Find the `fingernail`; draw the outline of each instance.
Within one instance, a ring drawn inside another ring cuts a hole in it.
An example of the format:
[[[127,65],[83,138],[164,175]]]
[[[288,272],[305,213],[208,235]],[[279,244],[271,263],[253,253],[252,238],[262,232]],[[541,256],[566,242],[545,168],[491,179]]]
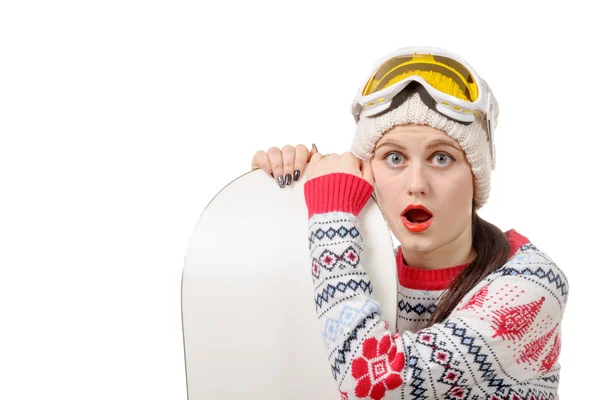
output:
[[[284,181],[282,176],[278,176],[277,178],[278,184],[280,187],[281,188],[285,187],[284,186]]]
[[[270,175],[274,178],[274,176],[272,172],[271,173]]]
[[[295,170],[294,173],[294,181],[298,181],[300,174],[300,170]]]
[[[287,175],[286,173],[285,179],[285,183],[286,185],[290,185],[292,180],[292,175],[288,173]]]
[[[318,152],[317,146],[313,143],[312,142],[312,147]]]

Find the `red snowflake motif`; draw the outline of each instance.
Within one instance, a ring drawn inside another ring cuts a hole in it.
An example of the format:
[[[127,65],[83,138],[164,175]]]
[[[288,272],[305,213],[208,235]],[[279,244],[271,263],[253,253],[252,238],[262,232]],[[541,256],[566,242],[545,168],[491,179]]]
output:
[[[482,307],[484,301],[488,294],[488,286],[490,285],[486,285],[475,294],[463,308],[463,310],[472,308],[477,307]]]
[[[554,337],[554,341],[551,349],[547,356],[543,360],[540,368],[540,372],[548,372],[558,360],[560,353],[561,346],[561,342],[558,334]]]
[[[400,375],[400,371],[404,368],[405,362],[404,353],[398,351],[389,334],[383,337],[379,342],[374,338],[370,338],[364,341],[362,347],[362,356],[355,359],[352,363],[352,376],[358,381],[355,390],[355,395],[360,398],[364,398],[368,396],[374,400],[379,400],[383,398],[387,390],[392,390],[400,386],[403,381]]]
[[[417,339],[420,343],[431,346],[434,345],[435,341],[435,339],[434,335],[427,332],[424,332],[419,335]]]
[[[447,351],[443,349],[439,348],[435,349],[434,349],[432,357],[434,362],[435,362],[441,365],[445,365],[449,363],[451,359],[451,354]]]
[[[341,396],[341,400],[348,400],[348,394],[349,393],[345,392],[340,391]]]
[[[451,380],[455,380],[458,375],[455,372],[451,371],[446,374],[446,379]]]
[[[342,255],[338,256],[338,259],[344,263],[353,267],[357,266],[359,262],[359,257],[354,248],[352,247],[348,247],[343,253]]]
[[[355,261],[357,257],[355,253],[351,251],[346,255],[346,256],[348,260],[351,260],[349,261],[353,262]]]
[[[512,340],[519,339],[519,341],[534,321],[541,308],[545,299],[543,296],[540,300],[514,307],[508,307],[493,311],[494,316],[492,320],[494,324],[493,328],[496,331],[492,338],[500,336],[504,340],[508,339]]]
[[[460,380],[462,376],[461,372],[450,367],[447,367],[445,371],[442,376],[440,381],[449,385],[456,385],[456,383]]]
[[[319,266],[326,269],[330,271],[335,267],[337,266],[338,262],[338,256],[332,252],[328,250],[326,250],[320,255],[319,260]]]
[[[452,399],[464,399],[466,395],[464,388],[460,387],[455,387],[450,390],[450,394]]]

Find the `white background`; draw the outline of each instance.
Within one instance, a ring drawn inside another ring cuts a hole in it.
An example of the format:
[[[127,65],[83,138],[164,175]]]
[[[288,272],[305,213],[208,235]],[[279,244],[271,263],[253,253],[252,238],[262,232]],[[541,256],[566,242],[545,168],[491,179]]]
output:
[[[571,291],[563,325],[561,397],[573,399],[577,388],[597,382],[595,313],[598,280],[597,213],[598,121],[598,57],[595,38],[600,37],[597,18],[585,1],[554,2],[350,1],[221,1],[2,1],[0,11],[0,399],[186,399],[180,307],[181,274],[188,242],[202,210],[222,187],[249,170],[254,151],[272,146],[315,142],[322,153],[348,151],[355,126],[348,109],[354,94],[375,61],[395,48],[412,45],[438,45],[461,55],[488,81],[500,103],[501,115],[496,133],[498,158],[489,202],[479,214],[504,230],[515,228],[549,254],[568,275]]]

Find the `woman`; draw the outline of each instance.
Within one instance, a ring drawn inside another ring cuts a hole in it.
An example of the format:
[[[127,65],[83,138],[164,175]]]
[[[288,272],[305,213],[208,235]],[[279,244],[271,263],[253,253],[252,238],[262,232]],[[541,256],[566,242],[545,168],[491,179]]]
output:
[[[495,161],[493,138],[498,109],[489,87],[462,58],[441,49],[428,48],[401,49],[382,59],[360,90],[352,108],[357,124],[351,153],[322,155],[313,148],[310,154],[304,145],[256,153],[252,165],[278,177],[280,186],[291,183],[290,167],[296,163],[295,181],[309,159],[304,189],[309,215],[310,247],[317,313],[331,367],[343,399],[467,399],[558,399],[560,326],[568,295],[568,281],[553,261],[514,229],[504,233],[476,215],[489,196],[491,172]],[[370,296],[370,282],[360,261],[361,239],[357,216],[374,190],[389,227],[402,245],[396,251],[398,274],[398,332],[390,332],[380,316],[380,307]],[[333,228],[334,236],[321,234]]]

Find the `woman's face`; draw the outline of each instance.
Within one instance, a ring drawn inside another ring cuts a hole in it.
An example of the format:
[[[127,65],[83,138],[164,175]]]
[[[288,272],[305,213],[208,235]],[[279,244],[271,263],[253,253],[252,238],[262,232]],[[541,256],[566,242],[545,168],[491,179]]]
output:
[[[469,165],[458,143],[441,130],[425,125],[410,124],[397,126],[385,133],[376,145],[374,157],[371,162],[374,176],[377,200],[392,231],[402,245],[403,251],[427,253],[446,245],[470,238],[473,194],[473,176]],[[418,232],[403,223],[401,215],[409,204],[424,205],[433,215],[429,227],[422,231]]]

